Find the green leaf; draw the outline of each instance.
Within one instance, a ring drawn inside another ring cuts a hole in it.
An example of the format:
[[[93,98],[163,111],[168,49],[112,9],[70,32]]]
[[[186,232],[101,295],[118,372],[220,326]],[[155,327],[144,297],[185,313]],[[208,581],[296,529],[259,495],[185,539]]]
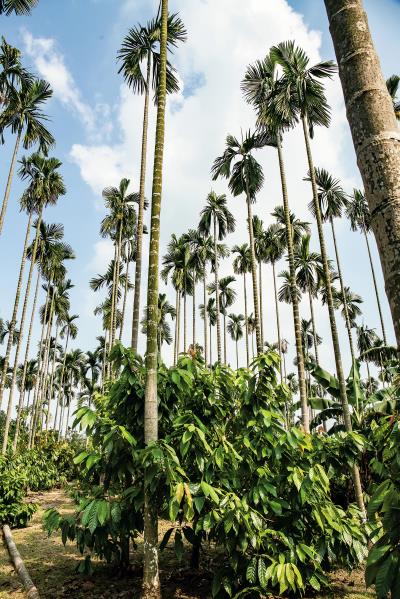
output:
[[[257,558],[253,557],[250,561],[247,567],[246,572],[246,577],[247,581],[251,584],[255,584],[256,583],[257,575]]]
[[[266,565],[263,557],[260,557],[258,561],[258,577],[260,584],[262,588],[266,588],[268,580],[267,573],[267,567]]]
[[[164,550],[167,545],[173,531],[175,530],[174,527],[171,527],[171,528],[167,530],[160,544],[160,548],[159,546],[160,551]]]

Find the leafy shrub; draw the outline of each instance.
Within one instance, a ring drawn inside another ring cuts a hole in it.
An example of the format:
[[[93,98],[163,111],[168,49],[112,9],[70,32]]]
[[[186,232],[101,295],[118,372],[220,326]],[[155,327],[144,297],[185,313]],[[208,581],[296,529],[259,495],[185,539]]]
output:
[[[0,523],[6,523],[13,527],[25,527],[37,508],[33,503],[29,503],[24,501],[28,481],[27,470],[20,464],[16,463],[4,456],[0,456]]]
[[[201,360],[182,357],[176,367],[170,368],[160,365],[158,377],[160,442],[144,447],[143,431],[144,364],[138,356],[118,345],[113,351],[116,370],[122,368],[122,373],[106,395],[95,398],[95,409],[83,408],[77,411],[76,421],[90,435],[91,445],[74,460],[81,469],[81,501],[74,516],[65,519],[52,509],[45,516],[47,531],[61,530],[63,541],[74,540],[83,554],[89,551],[82,569],[89,568],[90,554],[124,564],[124,545],[143,531],[143,508],[144,486],[149,489],[159,516],[173,522],[161,544],[161,549],[173,541],[177,557],[182,558],[184,537],[192,546],[192,566],[198,566],[203,542],[210,541],[221,549],[222,561],[213,582],[213,596],[221,598],[238,594],[265,594],[268,589],[301,594],[308,588],[319,590],[329,584],[325,571],[340,565],[350,568],[359,565],[366,555],[366,540],[362,520],[356,506],[346,504],[346,510],[332,500],[329,478],[334,478],[344,470],[343,449],[349,466],[365,447],[361,435],[341,433],[331,438],[305,434],[297,428],[286,429],[285,410],[291,400],[288,388],[277,382],[278,357],[274,352],[258,357],[251,370],[242,369],[235,372],[224,366],[206,369]],[[119,519],[116,508],[127,516]]]

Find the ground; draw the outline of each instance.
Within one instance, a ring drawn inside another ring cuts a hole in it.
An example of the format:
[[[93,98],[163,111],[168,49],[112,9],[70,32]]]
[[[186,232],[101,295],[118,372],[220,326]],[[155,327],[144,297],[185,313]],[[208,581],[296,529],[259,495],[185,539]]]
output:
[[[73,510],[73,501],[61,490],[55,490],[41,494],[36,494],[34,499],[40,506],[28,528],[13,531],[14,539],[27,568],[43,599],[123,599],[136,599],[140,594],[141,573],[139,569],[133,571],[129,577],[120,578],[116,572],[101,563],[96,564],[94,576],[83,577],[75,573],[76,565],[81,558],[73,544],[62,545],[59,535],[55,534],[49,538],[42,528],[43,510],[53,506],[65,514]],[[161,557],[161,574],[164,599],[205,599],[211,597],[210,588],[213,573],[211,568],[195,575],[176,561],[173,551],[167,548]],[[372,599],[376,594],[365,590],[362,572],[348,573],[340,570],[335,575],[333,581],[333,591],[318,599]],[[0,544],[0,599],[24,599],[25,595],[9,561],[5,547]],[[162,523],[161,529],[166,527],[168,523]]]

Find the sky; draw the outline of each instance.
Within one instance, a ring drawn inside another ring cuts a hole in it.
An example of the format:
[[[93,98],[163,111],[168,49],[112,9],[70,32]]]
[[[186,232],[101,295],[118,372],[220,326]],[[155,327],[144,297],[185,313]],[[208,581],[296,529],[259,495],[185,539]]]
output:
[[[105,213],[101,193],[104,187],[118,184],[122,177],[130,178],[132,191],[138,190],[143,98],[132,94],[118,73],[116,54],[130,26],[145,22],[157,12],[158,0],[41,0],[30,17],[0,17],[1,31],[7,41],[21,49],[24,65],[50,82],[55,94],[45,107],[51,121],[47,124],[58,142],[52,153],[63,162],[62,171],[68,191],[55,207],[46,210],[45,221],[64,223],[65,240],[72,245],[77,258],[69,264],[68,274],[75,286],[71,293],[71,313],[79,315],[79,334],[73,345],[87,351],[96,347],[96,336],[102,333],[100,319],[92,313],[102,298],[89,289],[89,278],[105,271],[112,254],[111,242],[100,238],[99,225]],[[170,11],[179,12],[188,32],[188,40],[177,49],[171,59],[179,74],[182,90],[169,99],[167,108],[163,198],[161,221],[161,256],[172,233],[181,234],[197,226],[201,209],[210,190],[228,194],[229,206],[237,219],[236,231],[225,240],[229,246],[247,241],[244,197],[231,198],[225,181],[211,182],[210,171],[213,160],[223,152],[225,138],[228,133],[235,135],[254,127],[254,112],[244,101],[239,87],[247,65],[264,56],[273,44],[292,38],[304,48],[313,62],[334,57],[323,0],[170,0]],[[312,143],[315,165],[326,168],[340,179],[348,193],[361,184],[346,118],[339,78],[327,84],[327,96],[332,109],[331,128],[318,130]],[[336,223],[345,284],[364,299],[361,321],[381,333],[365,244],[361,235],[350,231],[349,223],[344,218]],[[19,199],[24,188],[22,182],[15,177],[3,234],[0,238],[0,260],[3,268],[0,283],[0,317],[10,320],[27,217],[19,212]],[[385,77],[396,73],[400,3],[394,0],[366,0],[365,5]],[[291,209],[302,219],[312,222],[307,206],[311,198],[309,184],[303,181],[308,169],[301,131],[298,127],[284,138],[284,149]],[[254,209],[266,226],[272,221],[271,211],[282,202],[276,151],[265,149],[256,154],[264,169],[265,182]],[[263,268],[264,337],[269,341],[276,341],[272,278],[269,265]],[[319,350],[322,366],[333,372],[334,366],[327,308],[316,303],[317,329],[324,341]],[[375,242],[371,236],[371,242],[389,340],[394,343],[394,334]],[[289,341],[289,370],[293,370],[294,343],[291,306],[281,305],[282,336]],[[5,144],[0,149],[0,189],[4,189],[14,141],[8,133]],[[147,191],[150,198],[154,142],[155,109],[151,107]],[[350,354],[342,317],[337,313],[345,370],[350,369]],[[242,280],[236,282],[237,300],[231,311],[244,313]],[[129,344],[132,299],[130,297],[124,340]],[[221,275],[232,274],[231,257],[221,264]],[[147,255],[145,251],[142,302],[144,307],[147,276]],[[160,292],[166,291],[172,303],[176,300],[172,289],[160,282]],[[228,359],[234,365],[234,343],[228,343]],[[308,304],[305,300],[301,306],[301,317],[309,318]],[[330,231],[326,229],[329,254],[334,257]],[[172,348],[164,347],[163,352],[167,362],[172,360]],[[314,228],[311,247],[318,251],[318,239]],[[245,364],[244,342],[240,349],[240,361]],[[141,334],[139,349],[144,350],[146,341]],[[36,324],[34,341],[38,340],[40,328]],[[282,261],[277,270],[282,271],[287,265]],[[196,329],[202,332],[200,318]]]

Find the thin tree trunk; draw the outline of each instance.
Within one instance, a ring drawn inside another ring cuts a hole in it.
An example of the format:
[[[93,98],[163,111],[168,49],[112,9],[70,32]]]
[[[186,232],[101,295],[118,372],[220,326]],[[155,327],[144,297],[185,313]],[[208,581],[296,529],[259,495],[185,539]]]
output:
[[[116,279],[116,284],[114,290],[115,297],[114,302],[114,310],[112,326],[112,345],[114,345],[115,338],[116,334],[117,325],[118,303],[118,297],[120,278],[120,259],[121,255],[122,233],[122,220],[119,229],[119,233],[117,249]]]
[[[343,371],[340,348],[335,316],[328,259],[325,246],[319,202],[315,176],[315,171],[312,156],[309,138],[307,119],[303,116],[302,123],[308,162],[312,188],[314,209],[316,217],[321,254],[326,282],[327,301],[329,316],[335,359],[337,376],[339,384],[339,389],[345,428],[347,432],[352,432],[352,427],[351,418],[347,396],[346,382]],[[365,513],[363,494],[358,466],[354,464],[352,471],[353,482],[356,500],[358,506],[362,513]]]
[[[125,274],[126,279],[125,284],[123,302],[122,315],[120,331],[119,336],[119,340],[121,343],[123,333],[125,316],[128,291],[128,287],[129,267],[130,261],[127,257],[127,260]]]
[[[3,229],[5,217],[6,212],[8,204],[15,167],[22,131],[22,126],[20,126],[17,136],[15,144],[12,158],[11,162],[4,196],[0,214],[0,236]]]
[[[19,356],[22,347],[23,335],[30,291],[35,264],[39,235],[41,217],[41,213],[40,213],[34,244],[28,277],[25,294],[20,323],[20,332],[17,343],[14,360],[14,364],[10,389],[5,423],[3,440],[2,453],[4,455],[6,454],[7,450],[9,431],[13,402],[14,391],[16,384],[18,368]],[[31,213],[28,222],[29,229],[31,224]]]
[[[183,347],[183,353],[186,353],[187,349],[187,299],[186,286],[185,284],[184,295],[183,299],[184,301],[184,331],[183,340],[184,338]]]
[[[56,328],[55,341],[51,372],[48,398],[48,409],[46,421],[46,431],[48,431],[50,418],[50,404],[53,393],[53,385],[55,372],[56,358],[57,351],[58,335],[59,331],[58,322],[56,324]]]
[[[214,247],[215,277],[216,311],[216,320],[217,342],[217,359],[219,364],[221,363],[222,355],[221,335],[220,320],[220,306],[219,289],[218,266],[218,258],[217,235],[217,227],[216,218],[214,214],[213,221]]]
[[[226,323],[226,309],[224,309],[223,314],[223,318],[224,340],[224,364],[227,364],[227,346]]]
[[[278,348],[280,359],[280,372],[281,384],[283,380],[283,370],[282,355],[281,338],[280,325],[279,306],[277,290],[276,282],[275,263],[276,262],[272,262],[273,277],[274,289],[275,304],[276,320],[277,331],[278,343]]]
[[[262,279],[262,263],[260,260],[258,264],[259,268],[259,295],[260,317],[260,322],[261,336],[262,344],[264,347],[264,329],[263,325],[264,321],[263,316],[263,300]]]
[[[117,240],[115,240],[114,247],[114,260],[113,275],[113,279],[111,293],[111,303],[110,324],[109,347],[109,351],[110,353],[112,348],[113,342],[113,335],[112,333],[113,329],[115,306],[115,288],[118,283],[116,278],[117,262]],[[111,376],[111,372],[110,363],[108,364],[109,376]]]
[[[251,199],[247,183],[247,195],[246,199],[248,216],[248,227],[251,256],[251,269],[253,289],[254,313],[256,333],[256,346],[258,355],[263,352],[263,347],[261,330],[260,317],[259,299],[257,281],[257,273],[254,237],[252,216]]]
[[[371,215],[371,224],[375,235],[383,270],[386,291],[389,301],[398,345],[400,345],[400,142],[398,125],[369,29],[367,16],[363,8],[362,0],[324,0],[330,24],[330,30],[335,49],[352,137]]]
[[[148,312],[146,364],[146,378],[144,414],[144,428],[145,444],[150,445],[157,442],[158,438],[157,368],[158,363],[157,348],[158,302],[158,293],[160,230],[160,220],[165,129],[166,87],[168,10],[168,0],[161,0],[161,28],[157,115],[151,212],[151,226],[149,260],[148,277],[148,296],[147,300]],[[151,490],[150,485],[145,483],[144,490],[144,557],[143,580],[143,599],[159,599],[161,594],[158,559],[158,520],[157,503]]]
[[[132,349],[137,352],[140,315],[141,276],[142,270],[142,257],[143,235],[144,210],[147,151],[148,127],[150,86],[151,66],[151,52],[149,52],[147,59],[147,65],[146,86],[144,108],[142,137],[141,164],[139,194],[139,203],[137,227],[137,236],[136,257],[135,276],[134,299],[132,322],[132,337],[131,341]]]
[[[30,214],[28,220],[23,250],[20,267],[19,275],[12,316],[10,323],[10,326],[6,350],[2,375],[0,383],[0,410],[1,410],[6,377],[9,365],[15,329],[20,298],[21,294],[24,271],[25,268],[29,237],[31,226],[32,214]],[[37,230],[39,230],[39,226]]]
[[[280,136],[278,133],[277,140],[277,145],[281,182],[287,241],[290,277],[290,281],[295,337],[299,388],[301,408],[302,423],[303,427],[306,432],[310,432],[309,421],[309,414],[306,389],[305,377],[304,358],[302,344],[301,330],[299,308],[297,294],[296,275],[295,271],[294,258],[293,241],[291,232],[290,213],[288,198],[285,170]]]
[[[247,296],[246,275],[244,271],[243,276],[244,296],[245,318],[245,333],[246,355],[246,363],[247,367],[249,367],[250,361],[249,354],[248,323],[248,317]]]
[[[209,340],[210,346],[210,363],[212,367],[212,328],[211,319],[209,323],[210,331],[210,342]]]
[[[192,323],[192,327],[193,345],[193,349],[195,349],[196,345],[196,284],[194,280],[193,282],[193,304]]]
[[[355,358],[351,326],[348,309],[347,300],[345,293],[345,289],[342,274],[340,261],[335,231],[334,224],[331,216],[330,222],[334,244],[335,253],[341,290],[343,301],[344,310],[346,327],[348,335],[350,348],[352,359],[352,363],[354,363]]]
[[[23,371],[21,382],[19,399],[16,422],[16,426],[13,444],[13,453],[16,451],[19,435],[21,411],[24,405],[25,389],[27,366],[29,358],[30,347],[33,327],[34,319],[36,311],[40,280],[41,277],[39,268],[38,270],[33,303],[26,347],[25,352]],[[29,403],[30,392],[29,389],[28,398]]]
[[[180,340],[181,334],[180,336],[181,330],[181,293],[182,292],[178,291],[178,303],[177,324],[177,347],[176,362],[178,362],[180,351]]]
[[[179,305],[178,307],[179,298],[178,294],[179,294],[178,290],[176,290],[176,294],[175,319],[175,325],[174,346],[174,358],[173,365],[175,366],[177,362],[177,352],[178,344],[177,346],[178,340],[178,315]]]
[[[239,368],[239,364],[238,347],[238,341],[236,338],[236,355],[237,371]]]
[[[375,272],[372,256],[368,239],[368,235],[364,230],[364,234],[366,242],[368,253],[371,270],[373,281],[376,298],[379,314],[380,320],[383,339],[385,345],[387,345],[387,340],[382,311],[377,282]]]
[[[316,328],[315,323],[315,319],[313,303],[311,291],[310,286],[308,286],[308,292],[310,311],[311,318],[313,331],[313,341],[314,345],[315,357],[317,365],[319,365],[318,345]]]
[[[206,368],[208,365],[208,342],[207,335],[208,337],[207,308],[207,300],[206,277],[206,262],[204,262],[203,269],[203,294],[204,316],[204,342],[205,362]]]

